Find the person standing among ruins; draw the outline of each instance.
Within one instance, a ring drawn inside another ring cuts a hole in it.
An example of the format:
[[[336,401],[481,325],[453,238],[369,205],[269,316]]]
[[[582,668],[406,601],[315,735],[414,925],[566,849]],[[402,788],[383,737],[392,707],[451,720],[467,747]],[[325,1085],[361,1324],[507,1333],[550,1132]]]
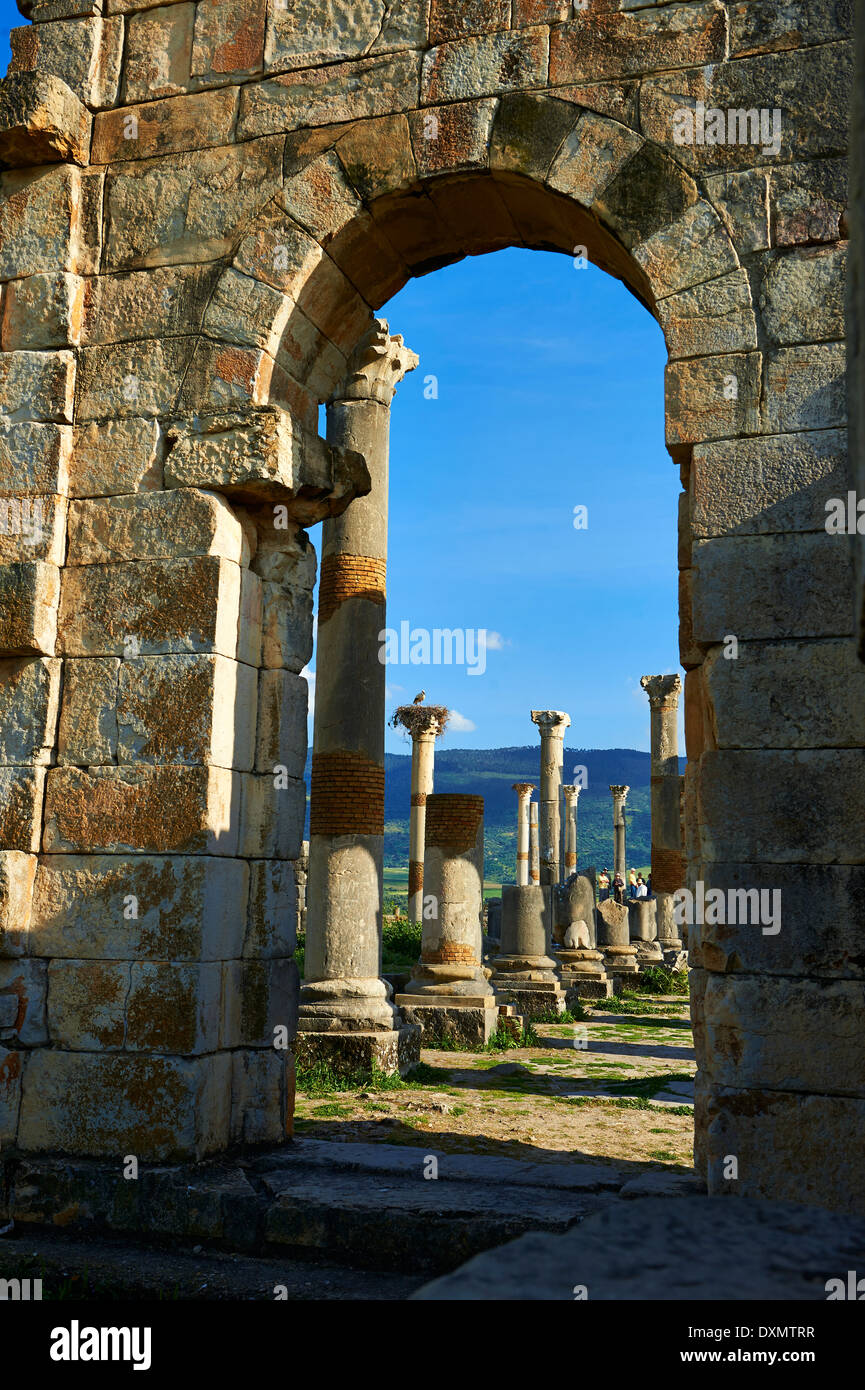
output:
[[[637,877],[636,870],[632,867],[629,872],[628,877],[628,886],[629,896],[633,899],[636,895]]]
[[[600,902],[606,901],[610,895],[610,879],[608,870],[604,868],[598,879],[599,897]]]

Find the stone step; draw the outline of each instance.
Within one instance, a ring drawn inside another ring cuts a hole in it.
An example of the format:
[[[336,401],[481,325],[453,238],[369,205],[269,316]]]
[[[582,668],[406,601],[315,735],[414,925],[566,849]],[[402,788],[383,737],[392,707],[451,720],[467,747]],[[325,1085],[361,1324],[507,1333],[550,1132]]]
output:
[[[281,1246],[293,1257],[303,1254],[376,1270],[398,1270],[404,1273],[450,1271],[474,1255],[530,1232],[562,1233],[616,1197],[557,1190],[550,1192],[523,1186],[469,1182],[383,1172],[345,1171],[334,1165],[328,1170],[287,1166],[257,1176],[269,1198],[263,1235],[269,1251]]]

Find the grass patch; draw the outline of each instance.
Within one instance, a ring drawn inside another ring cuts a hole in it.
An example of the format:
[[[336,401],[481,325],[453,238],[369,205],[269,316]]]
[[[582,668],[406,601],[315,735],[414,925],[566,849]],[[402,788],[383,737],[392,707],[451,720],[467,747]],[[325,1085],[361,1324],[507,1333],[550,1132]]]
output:
[[[627,991],[619,995],[615,995],[608,999],[594,1001],[593,1010],[615,1014],[668,1016],[679,1011],[681,1006],[662,1003],[655,998],[642,998],[632,991]]]
[[[398,1074],[388,1075],[375,1066],[371,1069],[360,1068],[349,1071],[336,1071],[326,1062],[320,1060],[306,1066],[301,1059],[297,1064],[297,1089],[309,1098],[327,1098],[333,1095],[358,1091],[395,1092],[418,1086],[438,1084],[449,1075],[442,1070],[421,1062],[414,1067],[404,1080]]]
[[[665,965],[649,966],[641,971],[633,987],[635,991],[660,995],[682,995],[687,997],[689,993],[689,978],[687,969],[675,971]]]
[[[541,1040],[535,1031],[532,1023],[528,1023],[517,1035],[501,1023],[486,1045],[483,1051],[492,1052],[498,1052],[521,1048],[532,1048],[541,1046]]]

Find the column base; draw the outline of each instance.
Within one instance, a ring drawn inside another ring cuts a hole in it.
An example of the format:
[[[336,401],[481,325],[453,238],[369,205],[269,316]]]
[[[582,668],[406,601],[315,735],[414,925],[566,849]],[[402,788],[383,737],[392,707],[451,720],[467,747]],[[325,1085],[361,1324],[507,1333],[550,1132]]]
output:
[[[499,1009],[493,994],[486,996],[456,1000],[450,997],[415,996],[406,994],[398,996],[396,1001],[407,1023],[419,1025],[423,1031],[422,1044],[426,1047],[435,1047],[435,1039],[445,1039],[485,1046],[496,1031],[500,1020]]]
[[[345,1033],[382,1031],[389,1032],[400,1027],[399,1014],[391,1001],[392,988],[385,980],[375,979],[366,980],[330,979],[303,983],[300,990],[298,1028],[301,1033],[335,1032]]]
[[[461,965],[418,962],[413,969],[412,976],[399,998],[407,1002],[422,1004],[430,1003],[434,1004],[443,1003],[457,1005],[493,997],[493,991],[488,981],[489,973],[479,962]]]
[[[663,964],[664,959],[663,950],[658,942],[632,938],[631,944],[635,951],[638,964],[641,968],[647,966]]]
[[[374,1069],[385,1074],[405,1076],[420,1060],[421,1028],[414,1024],[406,1024],[397,1029],[369,1031],[319,1031],[299,1033],[295,1046],[296,1061],[302,1067],[308,1067],[318,1062],[325,1062],[339,1076],[361,1071],[370,1072]]]
[[[614,994],[619,994],[635,979],[638,973],[637,959],[633,948],[630,944],[626,946],[604,946],[604,963],[606,971],[612,982]]]
[[[570,1007],[572,1002],[581,999],[609,998],[612,993],[612,986],[603,964],[603,956],[601,952],[585,948],[563,949],[559,951],[562,984]]]

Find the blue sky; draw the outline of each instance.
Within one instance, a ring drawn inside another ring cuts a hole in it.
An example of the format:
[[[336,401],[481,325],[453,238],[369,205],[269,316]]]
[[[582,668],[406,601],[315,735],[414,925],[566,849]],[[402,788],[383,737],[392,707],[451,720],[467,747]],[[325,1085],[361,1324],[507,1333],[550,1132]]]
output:
[[[399,388],[392,412],[388,626],[487,630],[486,671],[476,676],[454,666],[388,666],[389,709],[425,687],[428,699],[458,711],[447,737],[448,746],[489,747],[535,742],[530,708],[565,708],[571,716],[570,746],[648,748],[648,701],[639,686],[640,674],[677,670],[676,568],[677,471],[664,448],[663,391],[664,344],[658,325],[621,284],[593,267],[577,270],[570,258],[547,253],[513,250],[467,260],[408,284],[381,312],[421,357],[421,365]],[[25,22],[11,0],[0,0],[0,59],[8,64],[8,28]],[[587,529],[573,528],[577,506],[588,508]],[[389,751],[407,751],[400,735],[388,734]],[[431,399],[430,376],[437,378],[438,399]]]
[[[619,282],[592,267],[578,271],[569,257],[515,249],[462,262],[410,283],[381,312],[421,357],[421,365],[399,388],[392,412],[388,626],[407,620],[416,628],[483,628],[500,636],[481,676],[451,667],[389,666],[389,687],[394,705],[425,686],[429,700],[454,707],[474,729],[448,733],[450,746],[497,746],[535,741],[529,708],[563,708],[572,715],[572,746],[648,748],[648,700],[639,686],[640,675],[677,669],[676,535],[678,473],[664,447],[663,389],[664,343],[656,322]],[[574,529],[574,507],[588,508],[588,528]],[[438,399],[425,399],[430,375],[438,378]],[[405,751],[396,736],[390,751]]]

